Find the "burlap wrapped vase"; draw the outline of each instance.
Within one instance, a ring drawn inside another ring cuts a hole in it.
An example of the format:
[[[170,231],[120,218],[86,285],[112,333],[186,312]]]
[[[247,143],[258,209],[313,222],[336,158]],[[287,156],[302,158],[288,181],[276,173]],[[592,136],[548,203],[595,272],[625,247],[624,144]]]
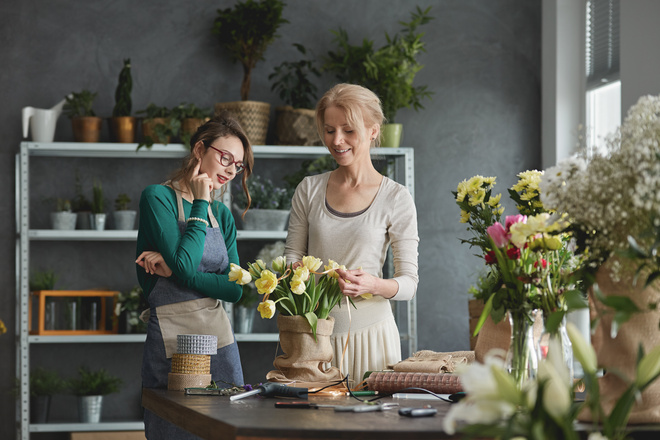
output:
[[[273,363],[276,369],[269,372],[266,377],[268,381],[279,382],[328,382],[342,379],[339,368],[328,366],[333,357],[333,351],[330,339],[334,325],[333,317],[324,320],[318,319],[316,335],[317,339],[315,340],[309,324],[304,316],[290,316],[278,315],[278,326],[280,338],[280,345],[284,354],[277,357]]]
[[[636,377],[636,362],[639,344],[643,346],[646,354],[660,343],[660,331],[657,326],[660,321],[660,310],[648,311],[649,302],[657,302],[660,295],[657,284],[643,288],[645,278],[641,276],[637,286],[633,286],[634,266],[622,260],[625,269],[618,272],[617,278],[612,275],[612,260],[605,263],[596,274],[596,284],[604,296],[614,295],[629,297],[644,312],[633,315],[631,319],[620,327],[615,338],[611,337],[612,313],[608,313],[602,316],[592,336],[592,343],[597,355],[598,365],[605,369],[605,373],[599,380],[601,406],[606,414],[610,414],[617,400],[628,386],[618,373],[632,380]],[[637,424],[660,423],[660,380],[656,380],[644,390],[640,399],[633,406],[628,423]],[[603,310],[604,306],[590,292],[590,298],[592,319],[596,317],[598,310]],[[577,418],[582,421],[591,421],[591,414],[584,410]]]

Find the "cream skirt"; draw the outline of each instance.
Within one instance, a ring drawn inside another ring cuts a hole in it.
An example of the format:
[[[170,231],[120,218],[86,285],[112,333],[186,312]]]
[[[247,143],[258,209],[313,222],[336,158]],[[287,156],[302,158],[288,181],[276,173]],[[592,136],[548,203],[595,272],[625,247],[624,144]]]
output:
[[[387,367],[401,361],[401,345],[399,332],[394,318],[389,300],[374,296],[373,298],[356,302],[357,310],[350,305],[350,320],[346,300],[342,300],[341,307],[335,307],[330,314],[335,320],[334,330],[331,337],[334,353],[332,365],[339,367],[343,375],[349,374],[349,380],[353,381],[353,385],[358,385],[362,380],[365,371],[377,371],[387,369]],[[342,354],[348,340],[346,351],[342,358]]]

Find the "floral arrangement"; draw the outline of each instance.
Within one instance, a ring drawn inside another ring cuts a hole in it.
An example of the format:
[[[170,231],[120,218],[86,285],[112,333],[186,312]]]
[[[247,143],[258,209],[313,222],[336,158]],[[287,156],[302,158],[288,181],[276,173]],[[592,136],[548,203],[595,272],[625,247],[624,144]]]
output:
[[[252,175],[247,181],[247,187],[251,197],[250,209],[290,209],[293,190],[277,186],[269,179],[264,179],[257,175]],[[237,186],[235,201],[238,207],[242,209],[248,204],[244,192]]]
[[[516,387],[511,376],[505,372],[501,361],[494,357],[487,357],[485,364],[474,363],[457,371],[467,396],[451,407],[443,422],[445,431],[451,435],[459,431],[466,434],[506,439],[517,438],[540,439],[553,439],[560,438],[571,440],[581,438],[573,426],[581,410],[591,411],[594,422],[602,421],[602,432],[595,431],[590,433],[589,440],[614,440],[626,438],[625,427],[636,396],[660,375],[660,347],[655,348],[637,361],[636,378],[627,378],[627,388],[610,414],[605,416],[598,400],[599,392],[596,355],[592,347],[583,338],[575,326],[568,324],[568,332],[576,356],[585,371],[584,382],[588,397],[583,403],[574,404],[574,390],[566,365],[559,355],[560,351],[557,340],[551,340],[547,358],[539,364],[537,377],[526,382],[522,388]],[[594,423],[594,429],[600,425]]]
[[[242,285],[254,282],[258,292],[263,297],[257,308],[263,320],[273,318],[276,310],[285,315],[294,316],[298,315],[306,317],[315,338],[318,319],[327,319],[332,308],[339,303],[343,296],[338,285],[336,269],[346,269],[330,259],[323,272],[318,272],[323,263],[320,259],[310,256],[303,257],[302,262],[287,264],[285,256],[277,256],[269,266],[259,259],[252,263],[248,263],[248,270],[232,263],[228,279]],[[321,275],[317,282],[316,275]]]

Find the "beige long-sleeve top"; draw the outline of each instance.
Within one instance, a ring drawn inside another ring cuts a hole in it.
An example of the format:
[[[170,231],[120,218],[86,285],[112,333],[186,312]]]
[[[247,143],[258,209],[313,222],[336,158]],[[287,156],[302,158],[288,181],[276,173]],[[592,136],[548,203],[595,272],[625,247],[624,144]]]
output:
[[[307,254],[321,259],[327,265],[329,258],[351,269],[361,268],[372,275],[382,278],[382,270],[387,254],[388,245],[392,247],[394,277],[400,287],[392,300],[409,300],[414,297],[418,283],[418,237],[416,208],[410,192],[402,185],[386,177],[382,181],[379,189],[371,205],[362,213],[353,217],[342,217],[332,214],[328,209],[325,202],[325,195],[330,172],[307,177],[298,185],[293,198],[285,252],[287,261],[299,261]]]

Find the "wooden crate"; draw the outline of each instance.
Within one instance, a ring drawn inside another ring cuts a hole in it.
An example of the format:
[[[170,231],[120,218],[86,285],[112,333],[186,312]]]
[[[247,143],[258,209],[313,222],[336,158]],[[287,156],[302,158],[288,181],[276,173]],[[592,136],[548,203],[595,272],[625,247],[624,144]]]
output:
[[[74,432],[70,433],[70,440],[144,440],[145,436],[144,431],[94,431],[92,432]]]
[[[113,314],[117,299],[118,291],[93,290],[44,290],[31,292],[31,299],[29,302],[29,320],[28,325],[30,329],[30,334],[39,335],[90,335],[113,334],[118,333],[118,323],[116,319],[111,319],[108,322],[108,315]],[[46,306],[47,300],[54,301],[59,298],[100,298],[100,307],[97,311],[96,330],[90,329],[65,329],[61,328],[51,329],[46,329]],[[37,311],[37,325],[35,330],[32,322],[33,310],[32,312],[33,302],[36,303]]]

